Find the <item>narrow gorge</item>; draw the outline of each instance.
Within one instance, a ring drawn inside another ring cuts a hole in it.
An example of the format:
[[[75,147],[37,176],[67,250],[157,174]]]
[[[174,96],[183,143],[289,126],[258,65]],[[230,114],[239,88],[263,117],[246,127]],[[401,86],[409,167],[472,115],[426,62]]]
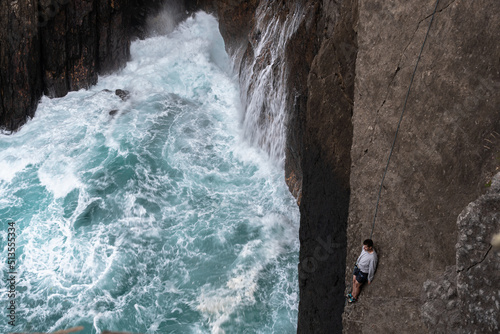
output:
[[[387,1],[329,0],[289,0],[285,1],[231,0],[142,1],[138,0],[10,0],[0,3],[0,123],[6,134],[16,130],[34,115],[41,96],[58,97],[97,84],[98,75],[106,75],[124,67],[130,56],[130,41],[145,37],[155,15],[163,8],[172,13],[171,21],[177,23],[201,9],[215,16],[240,87],[240,99],[244,113],[239,121],[250,144],[263,148],[274,163],[284,169],[284,179],[300,210],[298,277],[294,283],[299,287],[297,333],[497,333],[500,326],[500,252],[489,245],[494,234],[500,232],[500,43],[500,2],[493,0],[465,1],[449,0]],[[406,95],[408,103],[383,186],[377,219],[373,228],[373,238],[380,260],[373,284],[365,287],[357,304],[345,305],[353,268],[363,240],[370,236],[377,195]],[[432,23],[410,91],[409,86],[431,19]]]

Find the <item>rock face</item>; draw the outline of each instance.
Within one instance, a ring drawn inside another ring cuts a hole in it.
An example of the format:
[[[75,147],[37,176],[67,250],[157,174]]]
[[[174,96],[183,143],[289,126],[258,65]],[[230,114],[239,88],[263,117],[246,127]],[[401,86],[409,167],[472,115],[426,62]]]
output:
[[[344,332],[392,332],[427,333],[421,314],[421,288],[425,281],[442,273],[446,267],[455,264],[456,219],[464,207],[487,189],[486,185],[499,167],[500,145],[500,97],[496,92],[500,86],[499,57],[500,45],[490,42],[500,38],[500,16],[500,2],[492,0],[478,2],[440,1],[414,81],[383,189],[373,237],[379,256],[379,266],[373,284],[365,288],[358,303],[352,307],[347,307],[344,314]],[[346,282],[352,279],[352,268],[364,239],[370,236],[378,189],[411,78],[436,2],[427,1],[398,1],[389,3],[382,1],[360,2],[353,120],[352,164],[350,176],[351,194],[348,225],[348,248]]]
[[[40,62],[40,39],[37,22],[38,16],[37,1],[33,0],[23,1],[1,1],[0,6],[0,127],[5,127],[10,130],[14,130],[24,123],[27,117],[32,117],[43,89]]]
[[[341,331],[341,316],[344,305],[344,280],[346,249],[346,234],[350,192],[349,176],[350,172],[350,151],[353,127],[351,121],[353,102],[355,61],[357,50],[356,35],[354,28],[357,21],[357,1],[323,1],[321,17],[317,30],[320,47],[312,63],[303,97],[305,110],[296,118],[302,131],[293,132],[288,138],[296,138],[302,148],[298,156],[302,173],[300,209],[300,238],[299,279],[300,295],[298,333],[335,333]],[[294,161],[295,156],[287,155],[288,160]],[[290,130],[294,131],[294,125],[292,121]]]
[[[76,1],[61,0],[45,3],[40,0],[40,14],[44,21],[40,23],[42,63],[45,94],[51,97],[65,96],[67,92],[87,88],[97,82],[97,74],[110,72],[119,68],[129,57],[130,35],[129,31],[130,17],[127,12],[129,0],[113,1]]]
[[[500,271],[500,252],[493,249],[490,243],[494,234],[500,230],[500,174],[497,174],[488,192],[467,206],[458,217],[458,242],[456,246],[456,265],[448,267],[443,276],[435,280],[428,280],[424,283],[422,296],[423,300],[422,313],[424,321],[428,328],[430,333],[498,333],[500,329],[500,281],[497,276]]]
[[[233,55],[240,48],[246,48],[251,40],[250,32],[253,28],[255,24],[255,20],[256,8],[261,0],[220,0],[216,1],[206,0],[185,0],[185,5],[188,11],[195,11],[201,9],[214,14],[219,18],[220,24],[220,31],[226,43],[229,53]]]
[[[20,0],[16,1],[3,1],[0,5],[0,86],[1,93],[0,114],[0,128],[14,131],[33,115],[42,92],[51,97],[61,97],[71,91],[89,87],[97,82],[97,75],[117,70],[129,59],[130,41],[134,33],[138,34],[143,31],[140,27],[145,24],[144,16],[150,6],[158,9],[160,1],[153,1],[143,4],[141,0]]]

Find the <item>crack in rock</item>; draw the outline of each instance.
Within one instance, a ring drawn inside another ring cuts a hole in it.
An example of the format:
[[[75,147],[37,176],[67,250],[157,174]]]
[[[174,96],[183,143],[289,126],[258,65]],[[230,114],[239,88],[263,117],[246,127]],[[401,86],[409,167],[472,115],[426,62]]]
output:
[[[491,250],[492,249],[492,245],[490,245],[488,249],[484,255],[481,260],[471,265],[467,268],[465,269],[457,270],[457,273],[461,273],[465,271],[467,272],[474,267],[480,264],[484,261]]]

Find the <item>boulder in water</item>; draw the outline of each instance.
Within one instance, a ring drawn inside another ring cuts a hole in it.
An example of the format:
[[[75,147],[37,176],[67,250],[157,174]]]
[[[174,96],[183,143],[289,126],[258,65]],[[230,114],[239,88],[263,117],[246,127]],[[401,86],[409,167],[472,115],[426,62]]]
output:
[[[120,97],[123,101],[126,101],[130,96],[130,92],[126,90],[118,89],[116,89],[115,92],[116,95]]]

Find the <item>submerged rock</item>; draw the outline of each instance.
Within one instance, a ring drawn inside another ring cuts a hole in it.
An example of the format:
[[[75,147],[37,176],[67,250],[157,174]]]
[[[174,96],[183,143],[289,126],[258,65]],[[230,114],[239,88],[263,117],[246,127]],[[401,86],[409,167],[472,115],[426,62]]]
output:
[[[130,96],[130,92],[126,90],[118,89],[116,90],[115,91],[115,95],[119,96],[123,101],[126,101]]]

